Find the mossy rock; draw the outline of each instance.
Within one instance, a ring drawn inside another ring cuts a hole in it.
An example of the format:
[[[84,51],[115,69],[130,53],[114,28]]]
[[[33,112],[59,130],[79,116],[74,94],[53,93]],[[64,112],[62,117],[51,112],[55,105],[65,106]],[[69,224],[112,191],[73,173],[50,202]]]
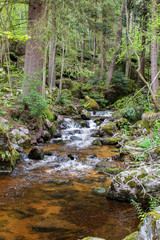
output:
[[[122,171],[118,168],[109,168],[105,170],[105,173],[110,173],[108,174],[116,175],[120,173]]]
[[[108,137],[102,140],[103,145],[114,145],[118,144],[118,143],[120,139],[118,138],[110,137]]]
[[[85,97],[85,98],[87,106],[88,111],[89,109],[94,110],[98,110],[99,108],[99,106],[97,102],[88,96]]]
[[[116,123],[112,122],[105,122],[107,123],[102,123],[100,127],[100,134],[102,135],[106,135],[113,136],[113,135],[117,130],[117,128]]]
[[[138,240],[139,238],[139,232],[137,231],[133,233],[132,233],[123,239],[124,240]]]
[[[138,240],[139,239],[152,239],[159,240],[160,238],[160,207],[158,207],[153,210],[153,211],[148,213],[145,218],[142,225],[141,224],[139,236]]]
[[[95,139],[92,143],[92,145],[97,146],[102,146],[102,144],[101,140],[97,139]]]
[[[150,132],[150,130],[154,127],[156,119],[157,120],[160,122],[160,112],[156,113],[144,113],[142,116],[142,127],[147,129],[148,132]]]
[[[94,194],[100,196],[105,196],[106,192],[106,188],[102,187],[96,187],[93,191]]]
[[[11,143],[7,134],[1,126],[0,129],[0,172],[4,172],[7,171],[11,172],[13,169],[17,161],[20,160],[20,155],[13,147]]]

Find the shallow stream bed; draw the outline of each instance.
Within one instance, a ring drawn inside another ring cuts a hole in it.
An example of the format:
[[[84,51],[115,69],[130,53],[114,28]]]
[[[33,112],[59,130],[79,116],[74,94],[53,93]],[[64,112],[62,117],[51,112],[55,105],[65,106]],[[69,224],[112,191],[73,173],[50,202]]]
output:
[[[90,147],[89,149],[73,150],[72,148],[56,145],[46,146],[46,150],[51,149],[61,154],[68,153],[79,155],[81,158],[74,163],[74,160],[66,165],[63,163],[61,167],[53,168],[53,158],[57,156],[52,156],[52,161],[47,157],[41,161],[36,161],[27,159],[18,165],[11,176],[1,176],[1,181],[0,190],[1,194],[0,199],[0,239],[15,240],[43,239],[44,240],[50,239],[55,240],[77,240],[89,236],[101,237],[107,240],[120,240],[128,234],[137,229],[138,220],[135,211],[130,204],[116,201],[108,200],[104,197],[94,195],[93,189],[98,186],[108,187],[111,180],[105,176],[93,171],[92,167],[97,160],[85,159],[90,153],[95,154],[100,158],[114,155],[113,148],[105,147]],[[55,184],[55,179],[61,179],[60,183]]]
[[[86,126],[82,127],[72,119],[66,118],[62,126],[62,136],[60,140],[66,141],[65,145],[58,144],[57,139],[53,139],[50,144],[43,146],[45,151],[48,150],[52,151],[53,155],[44,157],[44,160],[32,160],[27,157],[27,150],[24,154],[24,160],[18,164],[11,175],[5,176],[0,176],[0,240],[78,240],[88,236],[99,237],[109,240],[121,240],[127,235],[136,230],[138,225],[137,215],[131,204],[111,200],[107,200],[105,196],[96,196],[92,190],[96,187],[103,187],[107,188],[111,182],[111,178],[107,175],[100,174],[94,170],[97,163],[107,158],[115,155],[115,148],[107,146],[100,147],[96,146],[90,146],[93,139],[92,134],[97,131],[98,127],[93,119],[85,122]],[[98,115],[110,118],[111,112],[104,113],[98,112]],[[124,165],[117,162],[116,167],[123,169]],[[116,165],[114,162],[109,161],[110,166]],[[68,161],[67,155],[72,156]]]

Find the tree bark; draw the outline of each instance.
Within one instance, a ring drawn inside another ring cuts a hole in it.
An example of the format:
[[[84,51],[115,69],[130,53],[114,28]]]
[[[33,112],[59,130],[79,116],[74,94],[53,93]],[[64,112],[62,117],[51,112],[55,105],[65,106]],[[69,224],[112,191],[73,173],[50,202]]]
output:
[[[51,25],[53,28],[53,35],[50,41],[49,46],[49,82],[50,92],[54,87],[55,89],[56,81],[56,45],[57,39],[57,35],[56,31],[57,33],[56,27],[57,29],[56,18],[56,8],[55,4],[54,4],[51,10]]]
[[[113,74],[116,61],[119,48],[119,44],[121,39],[122,34],[122,30],[123,16],[125,9],[125,2],[123,2],[121,8],[120,16],[118,25],[117,38],[115,44],[115,50],[112,60],[111,60],[107,74],[107,82],[106,87],[108,87],[111,82]]]
[[[157,0],[152,0],[152,24],[153,30],[151,44],[151,75],[152,89],[154,93],[157,93],[158,91],[159,84],[158,75],[156,78],[157,73],[158,73],[157,56],[157,44],[156,35],[157,37],[156,30],[156,25],[155,27],[156,21],[156,16],[157,4]]]
[[[142,39],[142,43],[143,49],[141,53],[141,68],[140,70],[142,75],[145,77],[145,58],[146,46],[145,48],[146,40],[145,32],[147,29],[147,24],[146,26],[147,22],[147,10],[146,6],[143,6],[143,15],[142,22],[143,20],[142,26],[143,34]]]
[[[33,79],[38,78],[39,82],[41,83],[40,86],[37,86],[37,91],[42,94],[42,83],[43,75],[42,77],[43,61],[42,44],[40,40],[39,29],[40,31],[40,20],[43,15],[45,12],[45,4],[38,0],[30,0],[29,3],[28,27],[29,35],[32,37],[27,41],[25,57],[24,74],[29,75],[25,79],[23,87],[24,92],[25,96],[28,92],[30,83],[29,79]],[[37,75],[38,72],[38,77]]]
[[[101,47],[101,67],[103,73],[104,68],[105,70],[106,62],[106,32],[107,16],[107,10],[105,6],[105,4],[103,1],[102,12],[102,19],[103,27],[102,32]]]

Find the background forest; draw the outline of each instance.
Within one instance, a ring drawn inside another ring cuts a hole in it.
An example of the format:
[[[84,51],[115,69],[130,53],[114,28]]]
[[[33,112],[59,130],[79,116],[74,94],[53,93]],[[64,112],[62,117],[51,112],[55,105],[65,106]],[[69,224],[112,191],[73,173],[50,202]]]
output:
[[[135,121],[139,119],[144,111],[159,110],[158,95],[158,68],[160,64],[160,47],[159,42],[160,12],[160,5],[158,0],[153,0],[149,1],[145,0],[126,1],[116,0],[110,1],[106,0],[66,1],[57,0],[39,1],[38,0],[22,1],[7,0],[0,3],[0,74],[1,114],[4,115],[8,112],[7,107],[15,109],[14,102],[18,100],[18,104],[22,112],[24,107],[29,108],[30,115],[37,117],[42,116],[49,107],[60,105],[73,105],[82,106],[88,110],[92,108],[85,98],[86,96],[94,100],[99,104],[100,108],[105,108],[112,105],[115,109],[122,109],[120,112],[131,121]],[[131,98],[132,94],[136,97]]]

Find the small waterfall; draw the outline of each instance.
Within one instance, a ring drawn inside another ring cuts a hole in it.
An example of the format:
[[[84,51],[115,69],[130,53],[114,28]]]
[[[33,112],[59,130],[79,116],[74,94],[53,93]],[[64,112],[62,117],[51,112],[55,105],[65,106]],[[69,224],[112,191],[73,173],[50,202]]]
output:
[[[86,120],[86,125],[85,127],[81,127],[81,125],[71,118],[65,118],[63,124],[62,122],[62,127],[67,127],[61,131],[62,135],[62,140],[69,146],[74,146],[80,148],[84,148],[90,146],[93,141],[96,138],[92,137],[93,132],[94,134],[98,129],[98,127],[94,120]]]

